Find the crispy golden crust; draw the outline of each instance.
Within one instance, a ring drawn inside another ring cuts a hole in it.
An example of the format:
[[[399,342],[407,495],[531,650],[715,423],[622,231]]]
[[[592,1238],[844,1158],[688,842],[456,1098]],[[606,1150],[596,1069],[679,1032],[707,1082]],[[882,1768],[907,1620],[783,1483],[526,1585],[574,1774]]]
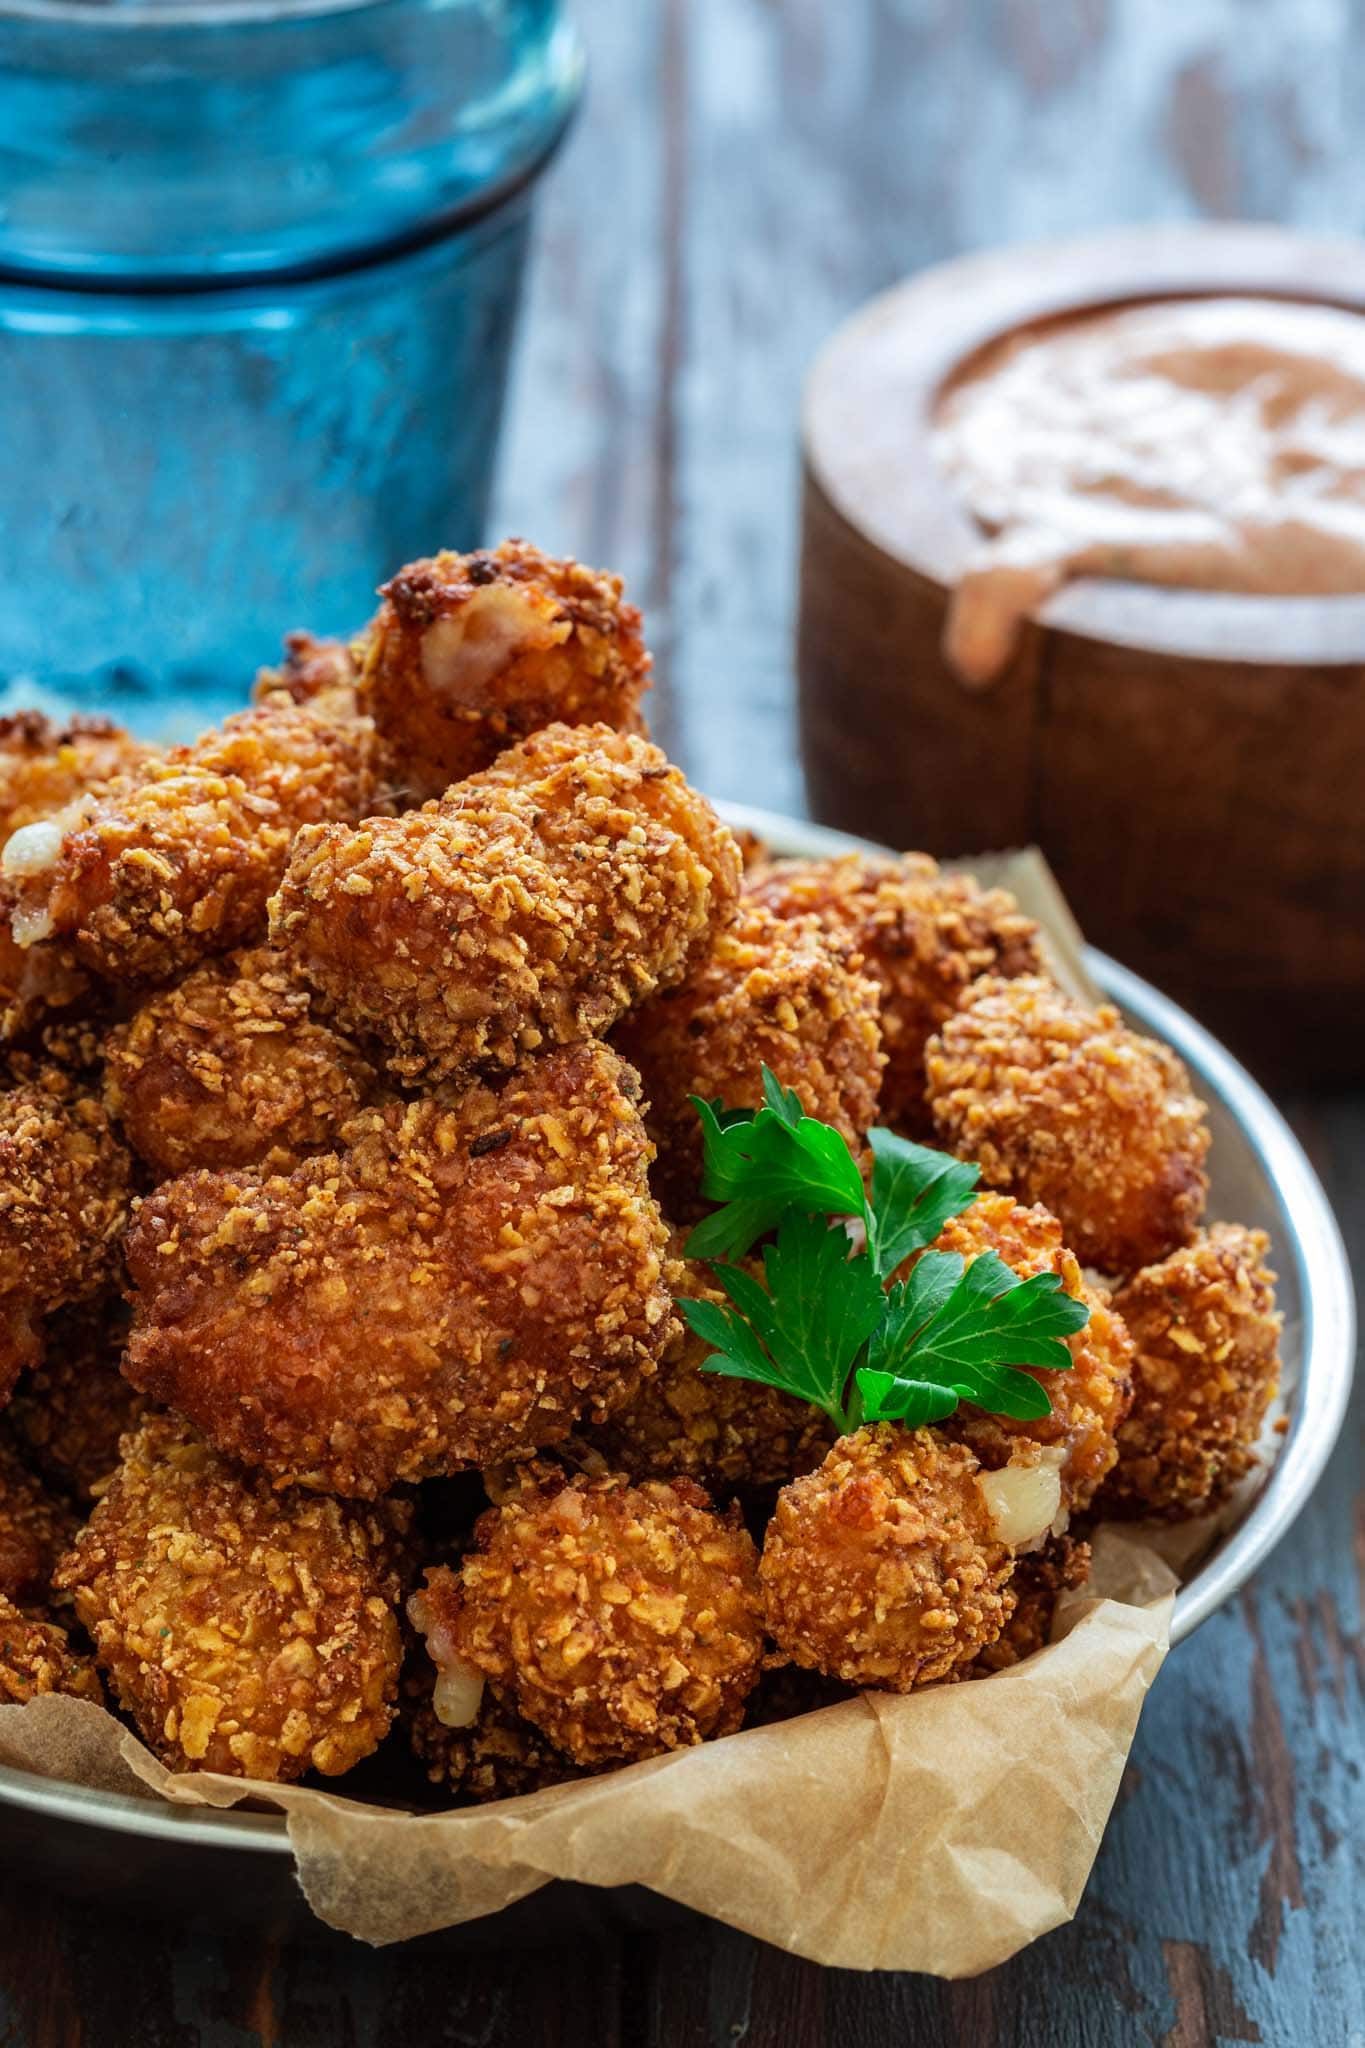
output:
[[[19,827],[62,811],[73,800],[137,770],[153,750],[110,721],[100,717],[76,718],[61,726],[34,709],[0,717],[0,842]]]
[[[601,1420],[649,1368],[674,1327],[662,1269],[667,1236],[647,1187],[648,1146],[636,1103],[634,1073],[598,1041],[533,1061],[497,1095],[476,1089],[450,1109],[433,1099],[363,1111],[346,1133],[350,1149],[305,1162],[290,1176],[191,1174],[146,1198],[126,1240],[135,1319],[124,1371],[139,1388],[190,1416],[218,1447],[287,1481],[370,1497],[395,1484],[515,1455],[564,1438],[581,1415]]]
[[[7,1396],[21,1367],[36,1363],[41,1351],[41,1319],[54,1310],[105,1291],[117,1269],[119,1235],[129,1210],[131,1161],[96,1097],[79,1081],[55,1066],[44,1065],[28,1080],[0,1094],[0,1403]]]
[[[117,1465],[119,1439],[140,1420],[149,1403],[122,1376],[119,1367],[130,1318],[122,1302],[99,1301],[57,1313],[44,1327],[41,1361],[19,1381],[4,1420],[25,1459],[51,1482],[76,1499],[88,1499]]]
[[[395,819],[371,819],[359,832],[337,826],[302,831],[272,910],[272,935],[302,975],[323,994],[342,1026],[385,1042],[393,1070],[407,1080],[450,1078],[514,1063],[530,1051],[607,1031],[629,1005],[683,976],[690,955],[733,915],[740,861],[729,831],[653,746],[602,727],[556,726],[509,750],[493,769],[458,786],[445,801]]]
[[[832,1426],[819,1409],[761,1384],[701,1371],[701,1362],[712,1350],[681,1322],[657,1369],[589,1440],[612,1468],[634,1479],[687,1477],[718,1497],[783,1483],[818,1464],[830,1444]],[[677,1260],[670,1265],[670,1283],[673,1294],[722,1303],[726,1300],[702,1263]]]
[[[632,733],[643,731],[638,699],[649,686],[650,658],[642,643],[639,611],[623,601],[621,580],[569,560],[554,560],[523,541],[510,539],[496,549],[463,556],[445,552],[407,566],[382,589],[385,600],[371,630],[361,694],[415,799],[426,800],[485,767],[508,745],[551,723],[607,724]]]
[[[355,1044],[316,1017],[311,991],[290,979],[280,958],[265,946],[206,963],[169,990],[154,995],[110,1037],[105,1075],[105,1104],[140,1157],[161,1178],[200,1169],[219,1170],[256,1166],[281,1173],[331,1143],[341,1125],[361,1104],[376,1080],[374,1066]]]
[[[1006,1464],[1021,1438],[1065,1453],[1060,1469],[1063,1507],[1077,1514],[1087,1507],[1118,1456],[1117,1433],[1132,1397],[1132,1347],[1126,1327],[1103,1291],[1088,1286],[1056,1220],[1041,1207],[1027,1208],[1000,1194],[985,1193],[942,1230],[933,1248],[961,1254],[969,1261],[983,1251],[994,1251],[1012,1271],[1026,1279],[1044,1271],[1057,1274],[1066,1293],[1088,1306],[1089,1322],[1067,1341],[1074,1362],[1068,1371],[1033,1371],[1053,1402],[1050,1416],[1022,1421],[963,1406],[942,1428],[969,1443],[982,1466],[993,1471]]]
[[[153,751],[110,722],[100,718],[77,719],[61,727],[34,710],[0,718],[0,849],[13,831],[61,812],[81,798],[106,789],[135,772]],[[87,998],[91,982],[68,945],[54,941],[24,947],[17,944],[9,920],[20,899],[17,884],[0,874],[0,1040],[9,1041],[31,1034],[49,1013],[69,1008]]]
[[[52,941],[23,948],[16,943],[9,922],[13,890],[0,881],[0,1044],[30,1039],[52,1013],[66,1011],[90,999],[92,982],[68,945]]]
[[[1129,1031],[1111,1006],[1089,1010],[1040,977],[980,981],[927,1049],[929,1101],[939,1139],[961,1156],[979,1161],[986,1182],[1051,1210],[1081,1263],[1120,1275],[1162,1257],[1194,1235],[1208,1186],[1203,1164],[1210,1142],[1204,1107],[1193,1094],[1184,1065],[1168,1047]]]
[[[294,704],[306,704],[336,692],[355,692],[360,669],[353,643],[318,637],[307,631],[293,631],[285,636],[285,656],[279,666],[259,669],[252,692],[252,703],[260,704],[282,691]]]
[[[405,1667],[400,1703],[400,1722],[413,1753],[430,1780],[460,1804],[480,1804],[520,1796],[588,1774],[486,1686],[475,1721],[454,1729],[438,1719],[434,1695],[439,1670],[423,1646],[412,1653]],[[423,1612],[421,1593],[409,1605]]]
[[[1037,928],[1005,890],[983,891],[970,876],[943,874],[929,856],[911,853],[896,859],[853,855],[826,861],[779,860],[746,876],[746,893],[781,917],[812,914],[862,956],[862,968],[880,987],[882,1037],[887,1063],[882,1089],[882,1114],[890,1124],[920,1136],[926,1132],[924,1053],[928,1038],[955,1009],[968,986],[984,973],[1008,977],[1042,970]]]
[[[1017,1603],[1000,1636],[979,1654],[970,1676],[983,1676],[1015,1665],[1044,1647],[1050,1642],[1054,1608],[1062,1591],[1082,1586],[1090,1575],[1091,1545],[1064,1535],[1051,1538],[1042,1548],[1019,1557],[1010,1584]]]
[[[25,1616],[5,1597],[0,1594],[0,1704],[23,1704],[40,1695],[59,1693],[103,1703],[103,1688],[91,1658],[73,1649],[65,1630],[54,1623]]]
[[[1133,1337],[1135,1396],[1131,1412],[1119,1432],[1119,1462],[1100,1497],[1102,1513],[1181,1520],[1216,1509],[1256,1462],[1255,1446],[1279,1380],[1281,1318],[1275,1307],[1274,1276],[1263,1263],[1269,1245],[1265,1233],[1234,1224],[1217,1224],[1195,1243],[1132,1275],[1114,1299]]]
[[[881,1423],[838,1439],[819,1468],[784,1488],[767,1535],[760,1567],[770,1634],[794,1662],[857,1686],[904,1692],[923,1684],[958,1676],[1001,1631],[1013,1607],[1013,1554],[996,1538],[977,1479],[978,1464],[970,1450],[931,1431]]]
[[[124,1442],[123,1464],[57,1573],[58,1588],[73,1593],[78,1616],[93,1638],[98,1664],[146,1742],[172,1771],[199,1768],[270,1780],[292,1780],[310,1769],[337,1776],[375,1750],[392,1721],[400,1667],[399,1556],[411,1509],[394,1501],[364,1510],[312,1495],[279,1492],[210,1451],[179,1417],[152,1417]]]
[[[53,1567],[76,1531],[76,1518],[65,1502],[57,1498],[25,1464],[11,1443],[0,1437],[0,1594],[24,1610],[44,1611],[49,1600]]]
[[[877,985],[856,969],[850,945],[827,935],[815,919],[787,920],[747,904],[735,924],[720,932],[679,984],[656,995],[623,1018],[614,1042],[641,1072],[648,1104],[647,1125],[660,1151],[653,1180],[667,1212],[684,1217],[699,1213],[702,1157],[701,1126],[689,1096],[723,1100],[729,1108],[754,1108],[762,1103],[761,1065],[769,1066],[785,1086],[797,1090],[807,1114],[834,1125],[857,1151],[875,1120],[883,1066]]]
[[[476,1532],[479,1548],[465,1558],[458,1574],[443,1568],[428,1574],[424,1601],[436,1624],[426,1634],[432,1656],[483,1672],[495,1691],[577,1763],[588,1765],[642,1758],[730,1732],[741,1723],[744,1701],[759,1677],[764,1636],[754,1546],[733,1509],[727,1518],[714,1513],[704,1492],[687,1480],[631,1485],[621,1476],[580,1477],[542,1493],[530,1488],[483,1517]]]
[[[260,932],[296,828],[323,820],[360,818],[375,796],[374,736],[369,721],[353,715],[343,691],[299,707],[278,695],[212,729],[193,744],[148,760],[133,778],[81,803],[47,865],[36,866],[16,883],[16,936],[70,938],[80,963],[111,981],[133,984],[164,981]],[[2,859],[13,871],[15,842],[9,841]]]

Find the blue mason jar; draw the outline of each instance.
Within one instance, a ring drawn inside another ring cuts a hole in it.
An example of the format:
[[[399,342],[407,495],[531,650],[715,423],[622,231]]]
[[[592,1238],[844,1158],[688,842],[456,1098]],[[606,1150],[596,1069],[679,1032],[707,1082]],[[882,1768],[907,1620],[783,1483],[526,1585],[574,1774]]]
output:
[[[531,188],[570,119],[582,83],[579,43],[553,0],[0,0],[0,702],[57,700],[160,731],[193,728],[241,703],[250,678],[291,626],[344,634],[369,615],[376,580],[416,554],[481,539],[527,243]]]

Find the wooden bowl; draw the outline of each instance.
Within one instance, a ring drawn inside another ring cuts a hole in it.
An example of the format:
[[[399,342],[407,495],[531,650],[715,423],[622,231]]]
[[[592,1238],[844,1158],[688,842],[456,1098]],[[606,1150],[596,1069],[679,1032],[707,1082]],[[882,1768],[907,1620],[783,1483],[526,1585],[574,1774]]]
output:
[[[963,688],[940,651],[949,594],[980,535],[935,464],[929,438],[938,392],[975,352],[1010,331],[1067,313],[1165,297],[1233,293],[1320,300],[1365,311],[1365,243],[1310,240],[1254,226],[1128,230],[1081,241],[992,252],[937,267],[871,303],[836,333],[807,383],[799,649],[802,749],[814,816],[868,837],[947,856],[1035,841],[1043,847],[1089,938],[1171,991],[1263,1069],[1304,1079],[1365,1075],[1365,597],[1246,597],[1095,580],[1066,586],[1028,627],[1009,669],[984,693]]]

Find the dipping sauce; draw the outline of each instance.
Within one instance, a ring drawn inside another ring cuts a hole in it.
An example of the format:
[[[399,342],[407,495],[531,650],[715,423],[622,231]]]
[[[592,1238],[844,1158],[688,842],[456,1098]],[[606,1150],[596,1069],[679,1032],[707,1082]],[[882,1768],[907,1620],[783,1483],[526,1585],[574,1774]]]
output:
[[[945,653],[964,684],[985,687],[1009,664],[1025,620],[1068,579],[1097,576],[1198,589],[1285,596],[1365,593],[1365,317],[1319,304],[1253,298],[1213,297],[1142,304],[1024,330],[985,351],[941,399],[934,436],[936,458],[988,536],[957,585],[945,632]]]

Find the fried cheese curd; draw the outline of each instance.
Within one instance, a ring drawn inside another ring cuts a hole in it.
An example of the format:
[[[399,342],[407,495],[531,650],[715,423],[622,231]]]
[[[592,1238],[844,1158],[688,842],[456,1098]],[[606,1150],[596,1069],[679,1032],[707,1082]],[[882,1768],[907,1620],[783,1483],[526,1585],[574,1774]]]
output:
[[[117,1269],[119,1236],[126,1219],[131,1193],[131,1159],[88,1084],[50,1063],[35,1065],[33,1077],[0,1093],[0,1406],[10,1393],[19,1371],[41,1358],[43,1319],[57,1309],[104,1292]]]
[[[640,613],[623,599],[620,578],[547,555],[515,538],[490,551],[461,555],[446,552],[408,565],[382,588],[383,605],[370,628],[360,695],[417,802],[439,796],[452,784],[486,767],[505,747],[550,724],[605,724],[630,732],[643,732],[638,699],[649,686],[651,661],[642,641]]]
[[[1256,1462],[1256,1445],[1279,1380],[1281,1318],[1275,1307],[1274,1276],[1264,1262],[1269,1243],[1264,1232],[1221,1222],[1188,1246],[1130,1276],[1114,1298],[1135,1344],[1133,1406],[1119,1433],[1119,1461],[1101,1496],[1101,1510],[1116,1515],[1179,1520],[1219,1508]]]
[[[927,1056],[929,1101],[939,1141],[962,1157],[977,1161],[988,1184],[1045,1207],[1059,1219],[1067,1243],[1083,1264],[1121,1276],[1193,1239],[1209,1185],[1203,1166],[1210,1140],[1204,1105],[1194,1096],[1185,1066],[1171,1048],[1130,1031],[1110,1005],[1091,1010],[1041,977],[978,981],[929,1046]]]
[[[857,1153],[876,1118],[883,1067],[877,985],[858,970],[851,947],[827,934],[815,919],[787,920],[753,904],[744,904],[736,921],[717,935],[708,950],[696,958],[684,980],[627,1013],[613,1040],[641,1073],[649,1109],[646,1123],[659,1151],[653,1180],[668,1214],[693,1216],[701,1205],[702,1127],[690,1097],[723,1101],[728,1108],[758,1108],[762,1102],[761,1064],[799,1094],[806,1114],[834,1125]]]
[[[1063,1591],[1078,1588],[1088,1580],[1091,1563],[1091,1545],[1066,1535],[1051,1537],[1040,1549],[1019,1556],[1010,1585],[1017,1603],[1000,1636],[979,1654],[972,1675],[983,1676],[1014,1666],[1049,1645],[1056,1603]]]
[[[1013,1476],[1009,1483],[1020,1493],[1019,1514],[1036,1517],[1035,1538],[1058,1512],[1079,1513],[1087,1508],[1118,1457],[1118,1432],[1132,1397],[1133,1354],[1129,1332],[1104,1290],[1088,1284],[1056,1218],[1039,1206],[1026,1207],[1001,1194],[986,1192],[943,1228],[932,1249],[961,1254],[969,1264],[981,1252],[994,1251],[1021,1280],[1048,1271],[1058,1276],[1066,1293],[1087,1306],[1090,1317],[1082,1329],[1065,1340],[1073,1361],[1066,1370],[1028,1369],[1048,1393],[1052,1406],[1047,1417],[1020,1419],[986,1413],[965,1403],[940,1427],[969,1443],[983,1467],[998,1472],[1013,1459],[1017,1468],[1021,1443],[1040,1445],[1045,1455],[1035,1481]]]
[[[718,1515],[703,1490],[687,1479],[630,1484],[622,1475],[579,1475],[562,1483],[528,1487],[480,1518],[474,1548],[455,1572],[444,1566],[428,1572],[415,1619],[439,1668],[438,1711],[451,1726],[471,1723],[481,1703],[480,1679],[578,1765],[635,1761],[731,1732],[741,1725],[745,1700],[759,1678],[764,1649],[756,1551],[735,1510]]]
[[[100,1299],[53,1315],[44,1328],[41,1360],[19,1380],[3,1421],[24,1458],[52,1484],[76,1500],[88,1500],[119,1463],[119,1439],[139,1422],[149,1403],[122,1377],[119,1366],[130,1319],[122,1302]]]
[[[73,1510],[33,1473],[10,1442],[0,1437],[0,1594],[22,1610],[43,1615],[49,1604],[53,1569],[75,1533],[77,1522]]]
[[[279,956],[263,945],[207,962],[169,989],[154,994],[111,1036],[106,1049],[105,1104],[131,1146],[157,1177],[256,1166],[282,1173],[331,1144],[339,1128],[361,1105],[375,1083],[375,1067],[358,1046],[318,1017],[312,992],[291,978]]]
[[[63,810],[82,797],[134,772],[151,751],[105,718],[81,718],[60,726],[34,710],[0,718],[0,846],[15,832]],[[69,1007],[88,994],[89,979],[68,947],[55,944],[26,948],[16,941],[9,921],[18,901],[15,886],[0,876],[0,1039],[11,1040],[31,1032],[49,1012]]]
[[[0,1594],[0,1705],[23,1704],[40,1695],[63,1694],[103,1703],[103,1688],[91,1658],[74,1648],[65,1630],[55,1623],[25,1615],[8,1599]]]
[[[881,996],[881,1028],[886,1070],[880,1094],[884,1121],[915,1136],[926,1134],[924,1052],[929,1037],[956,1008],[965,990],[984,973],[1008,977],[1041,971],[1038,929],[1005,890],[984,890],[969,876],[944,874],[927,854],[908,853],[898,858],[854,854],[831,860],[780,860],[756,867],[745,880],[748,896],[786,919],[811,914],[861,956],[863,972],[877,983]]]
[[[283,883],[271,907],[271,934],[295,970],[322,995],[340,1027],[384,1042],[391,1070],[407,1082],[464,1078],[481,1069],[512,1066],[529,1052],[606,1032],[628,1007],[685,975],[690,958],[733,914],[741,871],[734,838],[653,745],[602,726],[574,728],[554,725],[505,753],[492,768],[454,787],[440,803],[360,827],[322,826],[300,831]]]
[[[402,1552],[412,1509],[395,1500],[364,1508],[302,1492],[281,1492],[211,1451],[180,1417],[152,1417],[124,1441],[122,1464],[55,1576],[58,1589],[70,1593],[111,1690],[151,1749],[174,1772],[198,1768],[273,1781],[295,1780],[309,1770],[338,1776],[378,1748],[394,1716],[401,1657],[398,1618]]]
[[[593,1040],[532,1061],[497,1094],[476,1088],[448,1106],[435,1098],[363,1110],[343,1134],[344,1149],[309,1159],[288,1176],[195,1173],[166,1184],[144,1200],[125,1241],[134,1319],[123,1371],[136,1387],[190,1417],[217,1447],[276,1478],[339,1494],[373,1497],[395,1485],[523,1454],[566,1437],[578,1419],[602,1420],[651,1366],[674,1328],[663,1262],[668,1237],[647,1187],[648,1143],[638,1109],[636,1076],[606,1045]]]
[[[132,776],[82,800],[69,812],[32,823],[9,835],[0,854],[0,870],[15,896],[10,928],[19,947],[69,941],[81,966],[117,985],[163,982],[259,933],[297,828],[323,820],[356,819],[374,806],[376,763],[373,729],[341,691],[300,706],[277,694],[182,747],[148,758]]]
[[[904,1692],[928,1683],[961,1677],[981,1651],[999,1636],[1013,1609],[1014,1550],[998,1536],[988,1482],[971,1450],[930,1429],[878,1423],[838,1438],[819,1467],[782,1489],[759,1563],[768,1629],[780,1649],[797,1664],[858,1687]]]
[[[701,1370],[713,1349],[681,1321],[656,1370],[589,1440],[611,1468],[634,1479],[686,1477],[720,1498],[782,1484],[819,1463],[830,1443],[832,1426],[822,1412],[806,1402],[759,1383]],[[676,1257],[669,1270],[672,1295],[724,1304],[727,1299],[703,1263]],[[745,1267],[761,1277],[761,1261],[749,1260]],[[678,1254],[682,1240],[675,1237],[673,1251]]]

